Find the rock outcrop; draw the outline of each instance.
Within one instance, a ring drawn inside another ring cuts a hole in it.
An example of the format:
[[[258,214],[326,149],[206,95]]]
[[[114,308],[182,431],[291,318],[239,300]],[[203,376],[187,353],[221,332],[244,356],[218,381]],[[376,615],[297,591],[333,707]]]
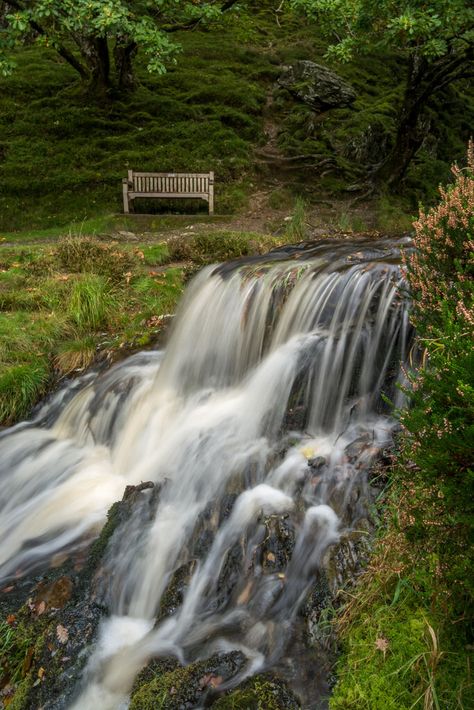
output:
[[[333,71],[323,66],[308,60],[300,60],[289,66],[285,67],[278,79],[279,86],[287,90],[296,99],[308,105],[315,111],[320,113],[330,109],[350,106],[356,98],[356,94],[352,86]]]

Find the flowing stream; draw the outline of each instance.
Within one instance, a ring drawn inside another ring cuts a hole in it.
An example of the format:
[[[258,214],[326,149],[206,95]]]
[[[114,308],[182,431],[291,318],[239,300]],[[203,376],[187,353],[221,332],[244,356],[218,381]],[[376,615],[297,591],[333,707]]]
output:
[[[94,649],[68,706],[80,710],[126,708],[135,675],[154,657],[174,656],[182,662],[236,649],[249,660],[234,682],[278,663],[290,639],[295,617],[330,549],[358,520],[350,492],[365,481],[371,462],[390,441],[394,425],[387,398],[400,405],[399,382],[412,345],[397,242],[381,241],[327,241],[291,247],[257,258],[203,269],[189,287],[178,312],[166,350],[140,353],[97,376],[89,373],[60,391],[41,408],[34,420],[4,431],[0,437],[0,578],[4,581],[48,565],[59,554],[83,548],[99,532],[111,503],[122,498],[125,487],[149,481],[156,485],[140,494],[142,500],[109,545],[106,564],[109,617],[103,620]],[[262,521],[273,516],[284,517],[294,539],[286,569],[264,565],[257,552],[263,543]],[[183,600],[174,614],[160,618],[160,604],[175,571],[192,562]],[[196,553],[195,537],[205,524],[209,542]],[[230,585],[223,583],[231,558],[237,560]],[[153,490],[159,492],[149,514]]]

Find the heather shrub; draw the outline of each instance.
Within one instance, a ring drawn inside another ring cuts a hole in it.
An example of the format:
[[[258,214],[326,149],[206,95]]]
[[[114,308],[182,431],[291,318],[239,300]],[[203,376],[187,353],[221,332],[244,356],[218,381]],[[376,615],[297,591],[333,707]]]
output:
[[[414,223],[416,251],[405,259],[413,301],[412,319],[421,337],[425,339],[440,337],[448,342],[453,337],[453,329],[459,327],[464,336],[472,335],[474,327],[473,292],[474,260],[474,143],[470,142],[468,151],[467,166],[463,171],[456,164],[452,169],[455,180],[453,185],[448,188],[440,187],[441,202],[426,213],[421,209],[419,219]],[[433,341],[429,350],[436,351],[436,347]]]
[[[438,540],[443,572],[448,580],[453,601],[461,611],[474,591],[467,569],[472,551],[469,544],[474,530],[474,477],[472,447],[474,439],[474,350],[473,345],[474,323],[473,294],[474,259],[474,145],[470,143],[466,169],[453,168],[454,182],[449,188],[440,188],[441,202],[427,212],[421,211],[415,224],[415,251],[404,258],[413,299],[412,320],[416,327],[421,345],[425,352],[426,367],[412,379],[411,408],[403,413],[402,419],[405,435],[403,456],[413,475],[423,480],[429,491],[443,503],[437,521],[427,521],[425,499],[414,507],[410,534],[414,539],[429,536]]]

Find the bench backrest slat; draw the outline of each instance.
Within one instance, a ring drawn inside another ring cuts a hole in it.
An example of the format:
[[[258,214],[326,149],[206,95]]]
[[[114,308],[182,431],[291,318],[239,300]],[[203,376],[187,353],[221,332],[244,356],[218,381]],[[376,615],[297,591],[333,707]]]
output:
[[[172,176],[168,175],[142,175],[134,173],[133,178],[133,184],[132,188],[134,192],[145,193],[198,193],[207,194],[209,190],[209,176],[181,175],[176,175]]]

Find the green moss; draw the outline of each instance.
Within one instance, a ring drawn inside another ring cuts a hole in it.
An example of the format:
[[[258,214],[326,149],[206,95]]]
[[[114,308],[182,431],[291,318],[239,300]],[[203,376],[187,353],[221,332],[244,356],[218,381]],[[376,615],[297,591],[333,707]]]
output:
[[[119,525],[123,520],[123,503],[119,501],[111,506],[107,513],[107,519],[98,538],[92,544],[89,554],[86,568],[82,578],[87,580],[91,573],[93,573],[102,559],[108,544],[113,534]]]
[[[183,668],[179,668],[156,676],[150,681],[144,684],[135,691],[132,696],[130,706],[130,710],[166,710],[169,708],[177,708],[181,703],[185,702],[190,690],[190,685],[196,670],[195,666],[188,666]]]
[[[383,606],[375,609],[375,617],[371,614],[363,617],[353,630],[346,643],[346,655],[344,659],[344,680],[340,680],[331,699],[331,710],[347,710],[359,708],[370,710],[410,710],[417,692],[415,687],[417,673],[413,673],[415,666],[420,674],[419,694],[423,694],[422,675],[426,669],[422,660],[429,657],[430,651],[427,635],[428,631],[427,623],[423,610],[395,609],[389,606]],[[382,644],[382,649],[377,648],[377,643]],[[386,641],[387,651],[382,650]]]
[[[262,676],[256,676],[248,681],[240,687],[217,700],[212,707],[216,710],[295,710],[301,707],[295,696],[282,682]]]
[[[21,681],[18,685],[12,698],[8,705],[9,710],[28,710],[29,706],[29,697],[33,682],[31,677],[28,677]]]

